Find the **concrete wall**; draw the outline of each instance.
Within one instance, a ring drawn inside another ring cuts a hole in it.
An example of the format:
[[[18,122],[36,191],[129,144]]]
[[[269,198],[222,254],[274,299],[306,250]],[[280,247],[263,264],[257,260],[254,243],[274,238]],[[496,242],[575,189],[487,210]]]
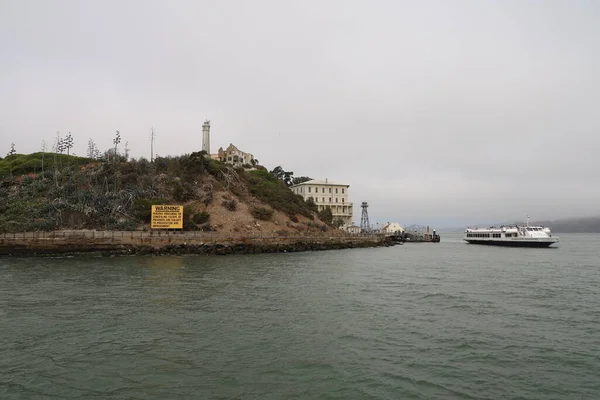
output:
[[[217,232],[169,232],[163,231],[153,232],[131,231],[58,231],[54,232],[33,232],[0,234],[0,254],[49,254],[91,252],[140,252],[140,250],[155,250],[159,252],[163,249],[179,245],[182,249],[191,248],[190,253],[195,253],[194,249],[202,253],[210,252],[216,246],[249,246],[267,248],[277,246],[287,246],[292,250],[296,244],[302,244],[304,250],[315,250],[314,245],[323,245],[327,248],[338,248],[376,246],[383,245],[383,238],[376,236],[350,237],[339,237],[300,235],[263,235],[221,234]],[[307,243],[314,246],[306,248]],[[206,247],[202,251],[202,246],[210,246]]]

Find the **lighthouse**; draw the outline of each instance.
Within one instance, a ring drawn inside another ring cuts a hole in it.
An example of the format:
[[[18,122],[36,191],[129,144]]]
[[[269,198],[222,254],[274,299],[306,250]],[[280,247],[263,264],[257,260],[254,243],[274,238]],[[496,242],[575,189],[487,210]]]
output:
[[[210,152],[210,122],[209,120],[205,120],[204,124],[202,126],[202,150],[206,152],[208,155],[212,154]]]

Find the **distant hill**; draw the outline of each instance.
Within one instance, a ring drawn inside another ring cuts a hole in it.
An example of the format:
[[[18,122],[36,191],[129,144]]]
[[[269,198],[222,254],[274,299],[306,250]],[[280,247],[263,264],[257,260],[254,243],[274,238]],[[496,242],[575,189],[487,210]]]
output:
[[[552,221],[535,221],[534,223],[536,224],[550,227],[553,232],[560,233],[600,233],[600,217],[586,217],[582,218],[576,218],[560,219]]]
[[[573,218],[559,219],[551,221],[531,221],[529,224],[547,226],[555,233],[600,233],[600,217],[582,217],[580,218]],[[517,223],[520,225],[526,224],[522,221],[515,221],[511,222],[484,224],[480,224],[476,226],[483,227],[509,225]],[[442,230],[447,233],[454,232],[463,232],[468,226],[462,226],[464,227],[449,228]]]

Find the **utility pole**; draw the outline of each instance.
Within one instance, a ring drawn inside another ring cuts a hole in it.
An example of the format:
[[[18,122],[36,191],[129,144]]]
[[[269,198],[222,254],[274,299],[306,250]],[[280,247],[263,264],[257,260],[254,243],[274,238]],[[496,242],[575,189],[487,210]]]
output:
[[[151,160],[149,161],[153,162],[154,156],[153,149],[153,145],[155,138],[155,132],[152,126],[151,129],[150,139],[151,145]]]

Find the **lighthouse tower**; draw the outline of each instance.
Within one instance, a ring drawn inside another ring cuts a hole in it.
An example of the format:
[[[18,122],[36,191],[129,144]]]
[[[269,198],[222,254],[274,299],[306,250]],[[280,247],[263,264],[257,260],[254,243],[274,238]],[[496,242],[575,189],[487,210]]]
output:
[[[206,120],[202,126],[202,150],[207,152],[208,155],[210,155],[210,121]]]

